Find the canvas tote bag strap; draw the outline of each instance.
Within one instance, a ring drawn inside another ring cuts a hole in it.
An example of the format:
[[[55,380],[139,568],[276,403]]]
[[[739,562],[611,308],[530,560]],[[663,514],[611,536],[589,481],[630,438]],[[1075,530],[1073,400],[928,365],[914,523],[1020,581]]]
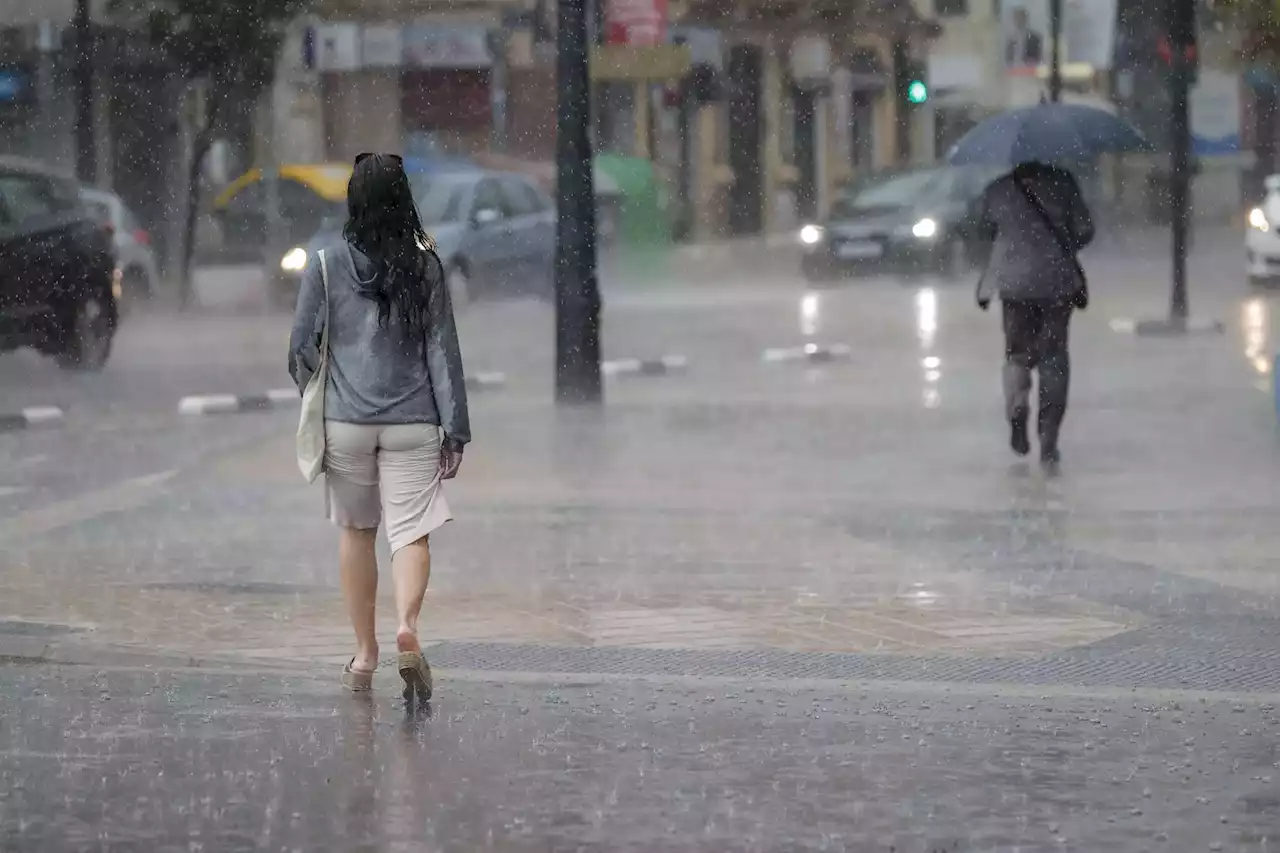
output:
[[[329,328],[331,316],[330,307],[330,292],[326,258],[324,250],[320,250],[318,256],[321,268],[321,272],[324,295],[324,323],[322,329],[320,348],[320,355],[322,363],[327,362],[328,356]]]

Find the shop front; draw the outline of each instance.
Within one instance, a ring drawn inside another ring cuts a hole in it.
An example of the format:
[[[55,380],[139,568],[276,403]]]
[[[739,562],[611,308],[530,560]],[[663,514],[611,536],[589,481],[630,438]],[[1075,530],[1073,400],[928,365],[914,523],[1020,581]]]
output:
[[[495,61],[488,29],[480,24],[441,22],[411,24],[405,28],[404,67],[401,74],[400,112],[404,135],[404,150],[408,156],[427,157],[449,154],[471,154],[488,148],[493,127],[494,109],[493,89]]]

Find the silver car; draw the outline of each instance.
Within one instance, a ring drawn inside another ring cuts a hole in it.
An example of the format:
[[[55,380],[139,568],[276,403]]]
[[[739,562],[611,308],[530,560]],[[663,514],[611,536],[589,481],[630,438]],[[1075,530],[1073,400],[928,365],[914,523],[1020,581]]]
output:
[[[553,291],[556,217],[554,201],[531,180],[521,175],[477,169],[411,174],[409,178],[425,229],[436,241],[456,308],[478,298],[527,295],[549,297]],[[302,272],[320,247],[338,238],[343,222],[332,220],[306,245],[294,246],[281,256],[272,283],[276,304],[292,307]]]
[[[150,236],[120,197],[112,193],[90,188],[81,188],[81,195],[91,212],[112,230],[120,276],[122,301],[124,305],[149,300],[160,292],[160,279],[157,260],[151,245]]]

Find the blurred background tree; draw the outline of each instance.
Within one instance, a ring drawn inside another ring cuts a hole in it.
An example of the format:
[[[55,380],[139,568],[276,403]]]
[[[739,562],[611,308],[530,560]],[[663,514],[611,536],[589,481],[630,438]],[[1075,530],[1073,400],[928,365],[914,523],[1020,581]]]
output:
[[[1218,0],[1205,4],[1211,18],[1232,24],[1242,35],[1241,47],[1244,58],[1249,61],[1266,64],[1273,67],[1280,61],[1280,0]]]
[[[310,0],[110,0],[111,13],[147,31],[151,42],[167,55],[188,85],[188,95],[196,105],[192,142],[186,155],[187,193],[179,268],[179,296],[184,307],[189,302],[191,291],[191,270],[204,160],[219,132],[221,121],[233,110],[252,109],[262,92],[273,83],[276,64],[288,24],[308,9]]]

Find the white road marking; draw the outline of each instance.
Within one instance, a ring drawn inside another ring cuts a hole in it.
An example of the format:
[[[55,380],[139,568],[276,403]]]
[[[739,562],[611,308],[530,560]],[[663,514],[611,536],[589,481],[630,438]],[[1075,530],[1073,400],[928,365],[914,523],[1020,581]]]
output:
[[[632,358],[627,359],[607,360],[602,362],[602,370],[606,376],[630,376],[648,373],[655,375],[682,371],[688,368],[688,359],[681,355],[667,355],[660,358],[647,360]]]
[[[787,348],[774,348],[766,349],[762,355],[762,360],[767,363],[776,363],[803,360],[817,361],[849,358],[852,354],[852,348],[844,344],[822,345],[811,343],[802,346]]]
[[[467,377],[467,385],[478,388],[491,388],[500,387],[506,384],[507,379],[505,374],[496,371],[492,372],[481,372]]]
[[[219,395],[190,396],[182,398],[179,404],[179,413],[185,415],[200,415],[214,413],[234,412],[239,410],[239,399],[236,395],[223,394]]]
[[[296,388],[282,388],[280,389],[272,389],[267,391],[267,397],[273,403],[300,403],[301,399],[300,394]]]
[[[22,413],[30,426],[54,423],[62,420],[66,414],[61,408],[52,406],[40,406],[23,408]]]

